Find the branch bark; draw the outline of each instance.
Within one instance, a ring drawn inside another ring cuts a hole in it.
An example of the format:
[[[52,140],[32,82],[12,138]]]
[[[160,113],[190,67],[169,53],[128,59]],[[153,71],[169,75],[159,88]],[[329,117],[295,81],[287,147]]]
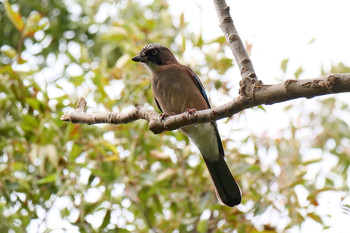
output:
[[[271,85],[265,85],[253,78],[245,78],[241,83],[240,96],[223,105],[210,109],[198,111],[194,114],[183,113],[178,115],[171,116],[161,119],[159,114],[147,108],[139,106],[125,113],[115,113],[111,112],[105,113],[85,113],[86,102],[84,98],[80,98],[76,109],[71,112],[64,114],[60,119],[64,121],[69,121],[73,123],[98,124],[99,123],[124,124],[141,119],[149,121],[149,127],[151,131],[157,134],[167,130],[173,130],[190,124],[210,122],[231,116],[245,109],[264,104],[268,105],[303,97],[310,98],[317,96],[346,92],[350,92],[350,73],[345,74],[333,74],[315,79],[297,80],[287,80],[283,83]]]
[[[220,27],[233,54],[240,70],[241,75],[242,79],[249,78],[257,79],[257,77],[254,70],[253,65],[246,50],[240,37],[234,25],[232,18],[230,14],[230,7],[227,5],[225,0],[213,0],[220,23]]]

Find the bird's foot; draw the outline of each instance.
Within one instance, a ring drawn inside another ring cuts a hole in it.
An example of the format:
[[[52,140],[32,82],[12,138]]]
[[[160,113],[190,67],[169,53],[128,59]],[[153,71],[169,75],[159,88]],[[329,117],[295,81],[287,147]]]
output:
[[[193,108],[189,109],[191,108],[189,108],[186,110],[189,115],[194,115],[197,111],[197,109]]]
[[[162,121],[167,117],[171,115],[167,113],[161,113],[159,117],[159,119]]]

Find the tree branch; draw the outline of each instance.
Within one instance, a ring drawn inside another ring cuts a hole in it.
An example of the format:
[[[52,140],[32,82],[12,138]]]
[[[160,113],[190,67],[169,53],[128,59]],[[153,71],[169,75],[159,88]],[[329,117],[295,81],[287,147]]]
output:
[[[240,70],[241,75],[242,79],[249,78],[257,79],[252,63],[245,48],[241,39],[235,27],[231,16],[229,11],[231,7],[227,6],[227,5],[225,0],[213,0],[219,20],[220,24],[220,28],[221,28],[223,32],[227,42],[234,56]]]
[[[147,108],[138,106],[128,112],[120,113],[115,113],[111,112],[105,113],[85,113],[86,102],[84,98],[80,98],[76,109],[62,116],[61,120],[75,123],[96,124],[100,123],[123,124],[129,123],[141,119],[149,121],[149,127],[151,131],[157,134],[167,130],[173,130],[190,124],[210,122],[231,116],[245,109],[264,104],[269,105],[303,97],[310,98],[317,96],[346,92],[350,92],[350,73],[345,74],[333,74],[315,79],[295,80],[287,80],[283,83],[271,85],[265,85],[253,78],[245,78],[241,83],[240,96],[223,105],[210,109],[198,111],[194,114],[184,113],[168,117],[161,119],[159,114]]]
[[[220,26],[233,53],[238,64],[242,78],[240,82],[240,96],[225,104],[215,108],[199,111],[193,114],[185,113],[168,117],[164,119],[160,118],[160,115],[154,111],[147,108],[138,106],[126,112],[120,113],[85,113],[86,102],[84,98],[80,98],[76,109],[71,112],[64,114],[60,119],[64,121],[69,121],[73,123],[98,124],[98,123],[125,124],[141,119],[148,121],[150,130],[155,133],[160,133],[166,130],[173,130],[190,124],[210,122],[227,117],[229,117],[245,109],[264,104],[272,104],[303,97],[308,98],[329,94],[345,92],[350,92],[350,73],[346,74],[334,74],[314,79],[300,80],[287,80],[283,83],[272,85],[264,85],[257,78],[252,63],[236,30],[229,12],[229,8],[226,4],[225,0],[214,0],[214,2],[220,22]]]
[[[137,120],[142,119],[152,122],[154,119],[159,118],[159,114],[154,111],[144,107],[138,106],[131,110],[123,113],[108,112],[104,113],[87,113],[85,112],[87,101],[82,97],[80,97],[76,109],[61,116],[61,120],[65,121],[69,121],[73,123],[94,124],[107,123],[119,125],[117,124],[126,124]]]

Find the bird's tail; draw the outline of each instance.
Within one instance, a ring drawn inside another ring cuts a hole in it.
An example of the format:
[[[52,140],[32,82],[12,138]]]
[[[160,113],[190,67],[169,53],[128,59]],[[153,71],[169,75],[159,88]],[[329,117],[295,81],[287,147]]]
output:
[[[241,203],[241,192],[239,187],[232,175],[224,159],[224,157],[220,156],[219,160],[214,161],[210,161],[204,158],[204,160],[210,173],[212,179],[216,188],[216,192],[218,197],[222,203],[228,206],[232,207]]]

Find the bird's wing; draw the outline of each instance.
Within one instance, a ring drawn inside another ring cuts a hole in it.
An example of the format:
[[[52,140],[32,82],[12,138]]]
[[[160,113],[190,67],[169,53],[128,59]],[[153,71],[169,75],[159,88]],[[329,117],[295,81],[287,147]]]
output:
[[[155,98],[154,98],[157,106],[160,111],[163,112],[163,111],[160,106],[158,100]]]
[[[195,80],[195,82],[207,104],[208,104],[208,108],[211,108],[207,95],[203,86],[199,78],[195,72],[190,68],[186,66],[186,70],[190,73],[191,77]],[[214,125],[215,132],[217,139],[219,152],[224,158],[224,152],[220,136],[217,128],[217,124],[215,120],[214,122],[211,123]]]
[[[190,73],[191,77],[195,80],[195,82],[201,93],[203,97],[208,105],[208,108],[211,108],[211,106],[210,106],[208,98],[204,88],[199,78],[195,72],[190,68],[186,66],[186,70]]]
[[[211,154],[206,154],[205,151],[201,152],[216,188],[218,196],[222,203],[231,206],[238,205],[241,201],[241,192],[226,163],[224,159],[224,152],[223,147],[218,130],[217,125],[215,121],[210,123],[212,126],[208,133],[211,133],[213,128],[217,140],[219,157],[216,161],[211,161],[207,158],[213,158]],[[185,67],[190,74],[194,80],[209,108],[210,106],[207,95],[202,84],[197,76],[189,67]],[[200,149],[202,142],[198,141],[196,145]],[[211,137],[207,135],[203,137]],[[196,126],[200,128],[200,125]],[[205,139],[203,142],[205,143]]]

